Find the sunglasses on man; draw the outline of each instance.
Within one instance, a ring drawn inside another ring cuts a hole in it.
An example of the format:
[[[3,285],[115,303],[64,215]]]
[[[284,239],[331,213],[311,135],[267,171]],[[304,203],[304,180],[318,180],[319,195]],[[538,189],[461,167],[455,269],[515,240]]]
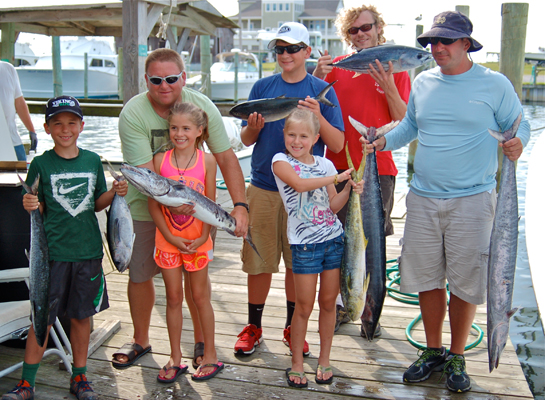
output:
[[[295,45],[283,46],[275,46],[273,51],[277,54],[282,55],[286,50],[289,54],[293,54],[297,53],[301,50],[306,48],[308,46],[303,45],[299,45],[293,44]]]
[[[165,77],[151,76],[147,75],[149,82],[157,86],[161,85],[163,81],[170,85],[175,84],[179,79],[183,73],[183,71],[176,75],[170,75]]]
[[[437,45],[439,42],[443,44],[444,45],[450,45],[454,43],[460,39],[453,39],[438,37],[429,37],[431,38],[427,38],[429,44],[430,43],[433,45]]]
[[[364,24],[359,27],[353,27],[349,28],[347,32],[352,35],[354,35],[358,33],[358,31],[367,32],[371,30],[372,28],[376,23],[373,23],[369,24]]]

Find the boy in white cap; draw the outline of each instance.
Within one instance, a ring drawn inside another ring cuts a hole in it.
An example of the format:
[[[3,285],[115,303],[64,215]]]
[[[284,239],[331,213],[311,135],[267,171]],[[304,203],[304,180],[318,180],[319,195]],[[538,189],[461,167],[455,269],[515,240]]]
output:
[[[254,113],[242,123],[241,140],[247,146],[255,144],[252,156],[252,167],[251,182],[247,190],[247,195],[250,211],[249,219],[255,244],[260,250],[263,260],[256,256],[250,247],[243,245],[242,255],[243,269],[248,275],[248,289],[249,311],[248,324],[240,334],[234,350],[236,354],[247,355],[252,354],[259,343],[263,340],[261,322],[263,310],[270,287],[273,273],[277,272],[281,254],[286,267],[285,286],[288,310],[283,342],[291,348],[291,321],[295,307],[295,290],[291,268],[291,253],[287,237],[287,216],[272,173],[271,164],[274,155],[285,150],[283,131],[284,120],[266,123],[260,114]],[[277,54],[277,61],[282,72],[259,80],[252,89],[248,100],[271,98],[281,96],[306,98],[298,103],[300,108],[308,108],[320,119],[320,138],[314,147],[314,154],[322,156],[326,145],[331,150],[337,152],[341,151],[344,143],[344,126],[338,101],[334,90],[329,90],[325,97],[337,107],[325,106],[313,98],[326,87],[327,83],[307,73],[304,62],[310,57],[309,34],[306,26],[295,22],[287,22],[280,27],[275,38],[267,46]],[[300,338],[302,354],[309,355],[309,349],[304,338]],[[332,328],[335,322],[335,312],[333,308]]]

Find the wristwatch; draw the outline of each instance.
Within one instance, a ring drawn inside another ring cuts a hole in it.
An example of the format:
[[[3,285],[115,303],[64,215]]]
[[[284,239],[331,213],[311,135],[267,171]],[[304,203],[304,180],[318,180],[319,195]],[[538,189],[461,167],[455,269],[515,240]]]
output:
[[[249,214],[249,205],[246,203],[240,202],[236,202],[238,203],[234,203],[234,207],[240,206],[245,207]]]

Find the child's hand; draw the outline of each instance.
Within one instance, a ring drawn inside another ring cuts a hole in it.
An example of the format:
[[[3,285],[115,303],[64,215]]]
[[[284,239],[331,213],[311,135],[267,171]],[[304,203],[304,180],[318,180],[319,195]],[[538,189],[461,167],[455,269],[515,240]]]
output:
[[[248,118],[248,124],[247,126],[251,129],[259,130],[259,131],[264,127],[265,121],[261,114],[256,113],[258,112],[253,112]]]
[[[208,238],[208,236],[204,236],[206,237],[200,237],[198,238],[193,240],[193,242],[188,245],[187,244],[187,249],[192,251],[195,252],[196,252],[198,248],[206,242]]]
[[[39,202],[38,197],[39,196],[28,193],[23,196],[23,206],[26,211],[30,212],[35,210],[39,208]]]
[[[183,205],[176,207],[168,206],[168,209],[174,214],[182,215],[186,215],[190,216],[195,213],[194,206],[193,204],[183,204]]]
[[[306,108],[308,109],[315,114],[318,118],[321,116],[320,105],[318,101],[313,98],[309,96],[307,96],[304,100],[300,100],[299,103],[298,108],[302,108],[300,109]]]
[[[337,181],[338,183],[343,182],[347,180],[351,179],[351,173],[354,169],[355,168],[350,168],[337,175]]]
[[[120,181],[114,180],[112,187],[112,188],[116,194],[120,196],[124,196],[127,194],[128,190],[128,184],[126,180],[122,180]]]
[[[186,239],[179,237],[173,237],[171,241],[169,242],[178,248],[182,254],[191,254],[196,252],[196,251],[189,248],[190,246],[193,242],[193,240]]]
[[[360,196],[363,192],[364,186],[364,182],[363,178],[360,182],[356,183],[354,181],[350,180],[350,183],[355,193],[359,194]],[[347,184],[346,186],[348,186]]]

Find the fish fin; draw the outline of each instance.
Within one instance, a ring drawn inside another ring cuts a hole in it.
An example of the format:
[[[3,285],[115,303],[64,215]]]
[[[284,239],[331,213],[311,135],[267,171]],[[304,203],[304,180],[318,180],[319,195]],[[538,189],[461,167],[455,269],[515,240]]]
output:
[[[349,152],[348,143],[346,143],[345,148],[347,161],[349,168],[353,168],[354,170],[351,174],[353,180],[356,181],[356,174],[357,174]]]
[[[30,261],[30,255],[27,249],[25,249],[25,255],[28,261]]]
[[[353,75],[352,79],[356,78],[362,74],[359,72],[354,72],[354,77]]]
[[[276,99],[281,99],[286,98],[286,94],[282,94],[284,95],[277,96]]]
[[[349,120],[352,125],[356,130],[358,132],[366,139],[369,140],[368,137],[368,128],[364,125],[355,119],[350,116],[349,115]]]
[[[522,118],[522,113],[520,113],[509,129],[503,132],[499,132],[491,129],[490,128],[488,129],[489,133],[501,143],[503,143],[515,137]]]
[[[376,130],[375,140],[383,136],[390,131],[399,124],[400,121],[393,121],[389,123],[385,125],[384,125]]]
[[[518,311],[519,307],[516,307],[507,312],[507,317],[510,318]]]
[[[132,244],[134,245],[135,240],[136,236],[137,235],[133,233]]]
[[[334,81],[331,83],[320,92],[315,98],[317,101],[322,103],[331,107],[336,107],[336,105],[335,105],[328,100],[325,96],[327,93],[331,88],[337,81]]]
[[[28,185],[21,177],[18,173],[16,170],[16,172],[18,177],[23,187],[27,193],[35,195],[37,194],[37,189],[39,184],[40,176],[38,173],[37,175],[34,182],[33,182],[32,186],[28,186]]]

